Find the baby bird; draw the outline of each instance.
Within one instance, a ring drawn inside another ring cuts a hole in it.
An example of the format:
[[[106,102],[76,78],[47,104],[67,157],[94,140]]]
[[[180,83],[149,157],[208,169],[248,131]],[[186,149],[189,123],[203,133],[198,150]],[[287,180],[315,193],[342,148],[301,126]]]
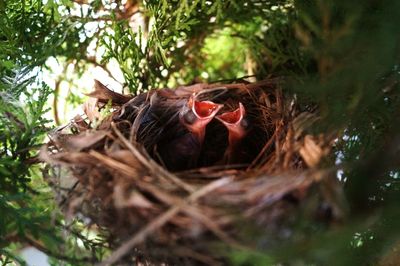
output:
[[[182,107],[179,113],[180,122],[189,130],[201,145],[204,141],[205,132],[207,124],[209,123],[223,106],[222,104],[216,104],[211,101],[196,101],[193,94],[189,99],[186,105]]]
[[[174,119],[169,123],[166,124],[163,134],[163,139],[159,141],[157,148],[160,160],[169,169],[175,171],[190,169],[197,166],[198,159],[202,149],[207,126],[223,106],[222,104],[217,104],[211,101],[200,101],[196,100],[196,94],[192,94],[186,102],[177,110],[178,114],[178,122]]]
[[[235,110],[230,112],[226,112],[220,115],[216,116],[216,120],[217,119],[224,124],[228,131],[228,146],[224,153],[223,162],[225,164],[235,163],[237,160],[237,156],[240,152],[240,144],[243,138],[246,136],[248,127],[248,122],[245,116],[246,113],[245,108],[241,102],[239,102],[239,107]]]

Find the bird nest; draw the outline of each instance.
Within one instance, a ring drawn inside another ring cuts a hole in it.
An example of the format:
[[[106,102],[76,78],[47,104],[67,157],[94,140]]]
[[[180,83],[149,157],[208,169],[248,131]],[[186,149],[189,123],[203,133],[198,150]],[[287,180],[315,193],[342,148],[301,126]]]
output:
[[[175,90],[154,90],[135,96],[121,95],[110,90],[97,81],[90,100],[84,105],[85,115],[76,116],[69,124],[54,131],[50,136],[50,141],[40,155],[51,166],[47,177],[56,192],[56,196],[68,215],[78,215],[87,221],[107,230],[109,242],[114,251],[104,264],[131,264],[133,259],[172,264],[211,264],[226,263],[229,256],[229,250],[240,248],[268,249],[276,242],[292,238],[297,220],[306,219],[320,224],[329,225],[341,218],[343,213],[340,202],[340,187],[332,170],[318,170],[317,166],[326,159],[332,145],[333,136],[309,134],[309,127],[318,120],[315,114],[299,111],[293,98],[283,95],[281,87],[282,79],[270,79],[254,83],[242,81],[234,83],[198,84],[180,87]],[[189,127],[182,118],[193,110],[202,119],[207,118],[204,134],[196,139],[191,129],[193,114],[189,114]],[[245,130],[232,149],[230,124],[240,125]],[[199,104],[217,104],[213,106],[195,106]]]

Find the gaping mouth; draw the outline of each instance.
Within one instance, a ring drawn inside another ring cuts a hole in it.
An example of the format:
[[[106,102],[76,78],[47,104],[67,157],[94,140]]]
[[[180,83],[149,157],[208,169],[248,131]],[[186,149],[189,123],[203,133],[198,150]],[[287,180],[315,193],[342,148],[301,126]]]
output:
[[[226,112],[222,114],[217,116],[217,120],[218,119],[222,122],[228,124],[235,124],[239,123],[242,119],[244,115],[244,108],[242,104],[240,102],[239,104],[239,108],[231,112]]]
[[[218,104],[216,104],[210,101],[194,101],[193,112],[200,118],[208,118],[214,115],[222,106]]]
[[[218,116],[218,118],[219,118],[225,122],[230,124],[234,124],[238,122],[240,120],[241,116],[240,110],[238,109],[232,112],[227,112]]]

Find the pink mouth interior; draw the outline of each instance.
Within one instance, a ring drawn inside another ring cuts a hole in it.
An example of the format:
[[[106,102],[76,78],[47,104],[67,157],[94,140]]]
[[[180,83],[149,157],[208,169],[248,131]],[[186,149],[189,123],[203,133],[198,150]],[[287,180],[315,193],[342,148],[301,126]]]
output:
[[[227,123],[233,124],[238,122],[240,120],[241,116],[240,108],[236,110],[231,112],[227,112],[218,116],[220,119]]]
[[[199,102],[195,101],[194,105],[194,109],[198,116],[204,118],[209,117],[218,107],[218,105],[210,102]]]

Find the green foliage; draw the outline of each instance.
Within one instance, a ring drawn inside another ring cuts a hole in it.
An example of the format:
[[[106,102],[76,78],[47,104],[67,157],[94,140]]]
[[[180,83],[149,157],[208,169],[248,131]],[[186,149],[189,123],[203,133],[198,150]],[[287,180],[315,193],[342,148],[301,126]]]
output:
[[[234,76],[243,76],[249,74],[244,66],[247,60],[260,62],[264,60],[265,54],[272,51],[265,47],[262,35],[266,31],[267,25],[273,25],[268,18],[276,19],[280,23],[288,22],[285,15],[292,9],[291,3],[274,10],[268,9],[276,3],[255,2],[237,3],[233,1],[160,1],[145,1],[144,6],[149,25],[134,32],[127,21],[115,21],[112,26],[112,31],[106,33],[102,43],[106,46],[106,54],[103,58],[104,62],[108,62],[112,59],[116,59],[120,66],[130,91],[134,92],[167,85],[172,87],[193,82],[201,77],[206,80],[230,79]],[[279,42],[270,38],[277,48]],[[272,61],[277,59],[271,55]],[[275,1],[280,4],[284,1]],[[274,67],[279,64],[274,62]]]
[[[0,1],[0,63],[0,211],[1,215],[0,224],[0,256],[1,266],[16,262],[23,264],[22,260],[16,255],[15,250],[26,244],[32,245],[60,259],[79,262],[88,254],[73,252],[60,255],[58,247],[69,244],[60,236],[68,231],[61,225],[63,220],[54,202],[50,200],[52,196],[51,192],[45,184],[37,167],[33,165],[37,160],[37,155],[51,124],[47,114],[49,110],[47,101],[52,90],[36,77],[40,72],[40,68],[50,55],[78,56],[72,49],[68,48],[68,44],[72,44],[77,47],[74,39],[68,39],[72,31],[68,23],[61,20],[57,12],[58,6],[51,1],[44,5],[42,1]],[[62,43],[67,46],[65,50],[59,47]]]
[[[232,265],[239,265],[244,266],[249,265],[263,265],[265,266],[274,265],[274,260],[268,255],[264,253],[252,251],[247,251],[237,250],[239,251],[234,251],[230,257]]]
[[[147,84],[153,79],[152,70],[148,65],[146,59],[149,53],[148,49],[150,46],[143,47],[143,43],[141,31],[135,34],[126,21],[116,21],[113,26],[113,31],[109,33],[105,33],[102,43],[106,48],[107,52],[103,58],[103,61],[107,61],[112,58],[116,59],[124,75],[124,77],[128,85],[132,92],[138,92],[143,84]],[[139,86],[140,81],[143,83]]]
[[[29,166],[25,162],[34,155],[32,153],[36,147],[42,141],[46,130],[45,125],[47,121],[42,116],[48,111],[45,108],[46,100],[51,91],[45,86],[40,89],[33,90],[29,93],[26,91],[19,96],[27,99],[24,106],[11,94],[7,94],[7,91],[15,91],[23,90],[20,86],[27,86],[26,81],[21,84],[9,84],[8,90],[3,92],[0,101],[0,121],[1,125],[0,130],[1,153],[2,153],[0,172],[3,178],[0,184],[0,188],[10,192],[26,191],[28,180],[27,175],[29,171]]]

